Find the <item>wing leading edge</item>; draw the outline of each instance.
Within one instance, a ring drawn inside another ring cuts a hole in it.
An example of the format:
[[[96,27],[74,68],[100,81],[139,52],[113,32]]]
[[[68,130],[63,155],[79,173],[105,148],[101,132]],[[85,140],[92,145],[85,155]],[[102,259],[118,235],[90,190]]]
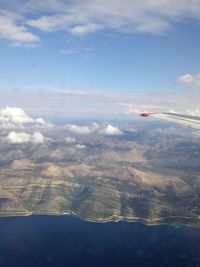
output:
[[[148,112],[150,113],[147,112],[140,114],[140,116],[145,117],[152,116],[156,118],[165,120],[173,122],[184,126],[193,128],[199,130],[200,130],[200,117],[195,116],[187,115],[172,113],[164,113]]]

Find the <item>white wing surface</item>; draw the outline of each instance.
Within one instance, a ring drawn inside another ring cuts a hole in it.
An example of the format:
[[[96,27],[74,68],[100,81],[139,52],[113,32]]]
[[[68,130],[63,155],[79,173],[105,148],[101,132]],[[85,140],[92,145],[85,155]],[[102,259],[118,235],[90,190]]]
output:
[[[172,113],[156,113],[152,112],[152,113],[145,112],[145,113],[140,114],[140,116],[145,117],[152,116],[156,118],[162,119],[176,123],[184,126],[193,128],[199,130],[200,130],[200,117],[196,116],[187,115]]]

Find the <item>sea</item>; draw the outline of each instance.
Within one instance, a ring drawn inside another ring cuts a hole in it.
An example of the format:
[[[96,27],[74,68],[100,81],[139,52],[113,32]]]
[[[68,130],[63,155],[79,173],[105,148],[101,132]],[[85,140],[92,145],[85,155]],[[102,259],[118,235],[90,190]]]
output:
[[[147,226],[141,223],[119,222],[96,223],[84,221],[76,217],[68,216],[28,216],[26,217],[4,217],[0,218],[0,267],[84,267],[123,267],[187,267],[200,267],[200,229],[188,227],[183,225],[165,225]]]

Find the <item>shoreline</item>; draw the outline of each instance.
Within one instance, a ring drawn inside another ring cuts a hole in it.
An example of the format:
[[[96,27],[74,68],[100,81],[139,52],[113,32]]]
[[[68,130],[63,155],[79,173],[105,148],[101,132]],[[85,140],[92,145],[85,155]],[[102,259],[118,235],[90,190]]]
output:
[[[172,226],[177,227],[177,225],[180,225],[192,228],[200,228],[200,223],[200,219],[197,219],[197,222],[199,221],[199,223],[192,222],[189,222],[185,223],[180,221],[183,220],[189,220],[192,218],[188,217],[172,216],[160,218],[152,219],[147,219],[135,217],[136,218],[124,218],[120,216],[119,215],[117,219],[116,216],[110,217],[106,219],[98,219],[84,218],[80,216],[73,212],[69,212],[57,213],[56,212],[48,213],[27,212],[25,215],[25,213],[19,214],[21,213],[5,214],[0,214],[0,218],[22,217],[37,216],[66,216],[70,216],[75,217],[83,221],[91,223],[102,223],[100,224],[107,223],[112,223],[110,222],[116,223],[120,222],[137,223],[141,223],[147,226],[153,226],[168,225]],[[178,219],[174,222],[166,222],[162,220],[167,220],[176,219],[174,218]]]

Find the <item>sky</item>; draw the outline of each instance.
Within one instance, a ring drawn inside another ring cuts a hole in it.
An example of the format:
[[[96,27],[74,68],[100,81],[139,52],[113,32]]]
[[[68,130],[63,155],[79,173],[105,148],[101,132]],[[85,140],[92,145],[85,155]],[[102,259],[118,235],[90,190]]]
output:
[[[14,0],[10,1],[0,0],[0,106],[20,106],[33,113],[62,113],[91,114],[98,113],[124,115],[150,110],[173,110],[185,113],[200,114],[200,55],[199,51],[200,43],[200,2],[196,0],[182,0],[178,1],[168,0],[78,0],[69,1],[59,0]]]

